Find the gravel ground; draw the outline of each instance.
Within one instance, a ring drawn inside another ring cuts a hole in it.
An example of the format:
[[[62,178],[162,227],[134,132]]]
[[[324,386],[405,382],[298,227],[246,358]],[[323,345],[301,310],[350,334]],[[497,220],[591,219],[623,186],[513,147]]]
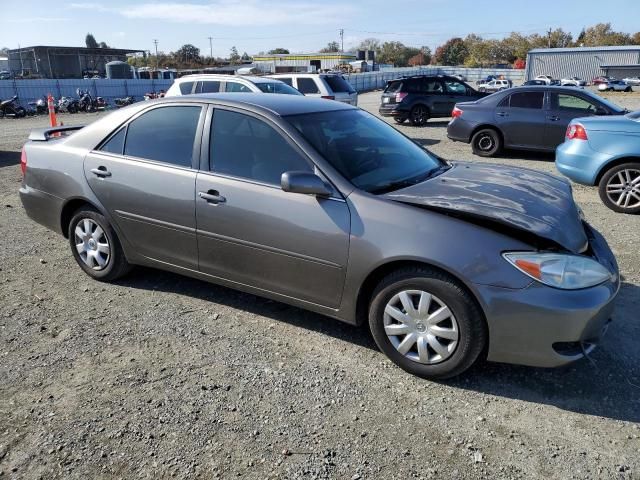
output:
[[[19,150],[31,128],[47,125],[43,118],[0,121],[0,478],[324,478],[355,479],[460,478],[640,478],[640,326],[640,259],[638,255],[640,218],[616,214],[603,207],[595,189],[576,186],[575,195],[590,221],[605,235],[617,255],[624,278],[614,322],[603,346],[595,351],[592,363],[585,360],[564,369],[550,370],[482,363],[460,378],[441,383],[425,381],[403,373],[378,352],[368,332],[282,304],[171,274],[140,268],[115,285],[93,282],[76,266],[63,239],[28,220],[19,203]],[[446,140],[446,119],[421,128],[401,126],[401,130],[446,158],[479,161],[466,145]],[[492,161],[554,172],[553,156],[514,153]],[[629,108],[640,108],[640,93],[609,95]],[[375,113],[380,92],[360,96],[360,106]],[[66,124],[90,121],[95,115],[62,116]]]

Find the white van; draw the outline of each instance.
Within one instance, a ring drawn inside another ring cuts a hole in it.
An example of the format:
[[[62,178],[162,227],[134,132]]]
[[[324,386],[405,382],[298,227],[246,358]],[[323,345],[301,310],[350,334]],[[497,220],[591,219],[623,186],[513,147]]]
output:
[[[232,92],[249,93],[272,93],[281,94],[302,95],[296,89],[280,81],[270,78],[254,76],[228,75],[220,74],[195,74],[184,76],[176,79],[166,93],[165,97],[204,93]]]
[[[268,77],[279,80],[295,88],[306,96],[325,98],[347,103],[357,107],[358,94],[348,81],[341,74],[335,73],[324,73],[320,74],[304,73],[284,73],[280,74],[267,75]]]

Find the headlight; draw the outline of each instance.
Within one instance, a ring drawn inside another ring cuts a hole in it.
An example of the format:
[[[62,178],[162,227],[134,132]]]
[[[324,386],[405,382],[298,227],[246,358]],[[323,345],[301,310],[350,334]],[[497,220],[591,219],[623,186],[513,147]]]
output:
[[[612,273],[595,260],[587,257],[568,254],[521,252],[503,253],[503,257],[519,270],[535,280],[552,287],[571,290],[591,287],[612,279]]]

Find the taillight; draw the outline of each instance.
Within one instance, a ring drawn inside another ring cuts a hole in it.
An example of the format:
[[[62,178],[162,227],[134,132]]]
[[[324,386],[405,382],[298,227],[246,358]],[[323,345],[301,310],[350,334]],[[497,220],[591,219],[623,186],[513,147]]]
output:
[[[334,100],[335,100],[335,96],[322,96],[321,98],[325,99]]]
[[[571,124],[567,127],[566,136],[566,140],[588,140],[587,134],[585,128],[580,124]]]
[[[22,148],[20,166],[23,177],[25,176],[27,167],[27,158],[25,149],[24,147]]]
[[[452,109],[451,117],[453,118],[457,118],[462,116],[463,112],[464,111],[457,107],[454,107],[453,111]]]
[[[409,93],[404,92],[400,92],[395,94],[395,102],[397,103],[401,103],[403,100],[408,94]]]

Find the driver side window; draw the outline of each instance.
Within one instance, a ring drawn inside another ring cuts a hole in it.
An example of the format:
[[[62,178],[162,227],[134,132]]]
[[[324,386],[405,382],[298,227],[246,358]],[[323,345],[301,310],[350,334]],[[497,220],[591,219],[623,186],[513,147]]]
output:
[[[580,97],[574,95],[566,94],[558,94],[558,109],[562,111],[574,112],[583,113],[593,113],[597,110],[597,106]]]
[[[218,109],[214,114],[211,131],[210,152],[210,170],[216,173],[249,179],[259,182],[277,186],[281,184],[281,174],[288,171],[302,171],[313,172],[312,167],[300,153],[289,144],[282,134],[265,122],[249,115]]]

